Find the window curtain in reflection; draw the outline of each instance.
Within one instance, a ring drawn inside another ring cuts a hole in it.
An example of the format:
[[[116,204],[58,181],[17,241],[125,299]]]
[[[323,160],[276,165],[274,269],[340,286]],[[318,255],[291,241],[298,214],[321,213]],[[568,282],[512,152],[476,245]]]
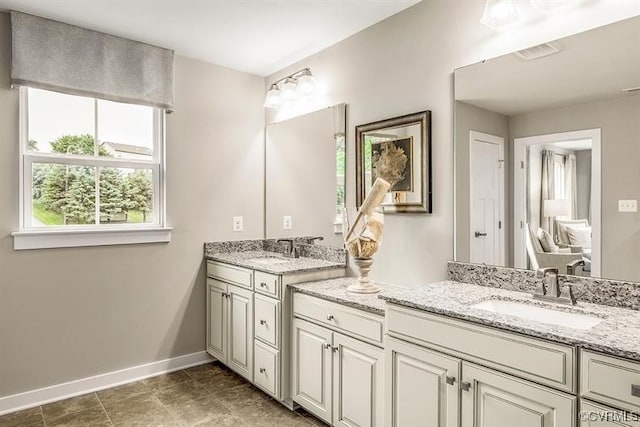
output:
[[[576,159],[576,155],[572,153],[565,156],[565,191],[564,198],[569,200],[569,219],[577,219],[578,212],[577,189],[577,182]]]
[[[544,216],[544,211],[542,204],[544,200],[555,199],[555,178],[554,155],[553,151],[546,150],[542,150],[542,169],[541,192],[540,224],[541,228],[553,235],[553,218]]]

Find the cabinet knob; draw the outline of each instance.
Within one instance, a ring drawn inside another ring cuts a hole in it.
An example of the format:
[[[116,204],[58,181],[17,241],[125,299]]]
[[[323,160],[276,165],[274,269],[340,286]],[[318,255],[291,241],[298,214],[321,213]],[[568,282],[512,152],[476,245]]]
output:
[[[637,384],[632,384],[631,387],[631,395],[635,397],[640,397],[640,384],[636,385]]]
[[[329,313],[326,317],[328,321],[332,321],[334,318],[334,316],[330,314]]]
[[[325,343],[324,346],[325,349],[329,349],[332,348],[331,344],[329,343]]]
[[[265,288],[267,287],[267,283],[263,282],[261,282],[260,285],[260,287],[265,287]]]
[[[469,391],[471,388],[471,384],[468,382],[462,382],[461,385],[461,389],[464,391]]]
[[[264,320],[260,320],[260,324],[263,325],[267,326],[265,325],[268,323]]]
[[[333,347],[332,346],[332,351],[335,352],[337,352],[339,349],[339,347],[337,346]]]
[[[453,385],[455,382],[455,377],[450,376],[446,376],[446,383],[450,385]]]
[[[259,372],[264,374],[266,371],[266,369],[265,368],[261,368],[260,367]]]

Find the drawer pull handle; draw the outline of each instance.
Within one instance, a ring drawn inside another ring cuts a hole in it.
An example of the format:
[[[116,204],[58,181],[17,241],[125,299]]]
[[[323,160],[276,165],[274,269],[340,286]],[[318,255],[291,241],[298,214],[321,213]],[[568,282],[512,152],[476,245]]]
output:
[[[331,344],[327,343],[325,343],[324,346],[325,349],[329,349],[332,348]]]
[[[267,283],[263,282],[261,282],[260,285],[260,287],[265,287],[265,288],[267,287]]]
[[[455,381],[455,377],[450,376],[446,376],[446,383],[450,385],[454,385]]]
[[[334,318],[334,316],[330,314],[329,313],[326,317],[328,321],[332,321]]]
[[[266,369],[265,368],[261,368],[260,367],[259,372],[264,374],[266,371]]]
[[[461,389],[464,391],[469,391],[471,388],[471,384],[468,382],[462,382],[461,385]]]
[[[260,320],[260,324],[263,325],[267,326],[265,325],[268,323],[264,320]]]
[[[631,384],[631,395],[635,397],[640,397],[640,385]]]

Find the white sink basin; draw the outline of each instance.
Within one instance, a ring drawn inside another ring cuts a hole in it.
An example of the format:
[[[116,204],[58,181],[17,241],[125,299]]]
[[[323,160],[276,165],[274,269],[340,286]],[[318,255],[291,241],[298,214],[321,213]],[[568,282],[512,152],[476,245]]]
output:
[[[590,329],[604,320],[601,318],[585,314],[572,312],[555,310],[519,302],[503,300],[488,300],[469,306],[472,308],[488,311],[500,314],[508,315],[543,323],[552,324],[569,328],[584,330]]]
[[[273,257],[260,257],[251,259],[247,260],[258,264],[269,265],[274,265],[287,263],[290,261],[288,260],[283,258]]]

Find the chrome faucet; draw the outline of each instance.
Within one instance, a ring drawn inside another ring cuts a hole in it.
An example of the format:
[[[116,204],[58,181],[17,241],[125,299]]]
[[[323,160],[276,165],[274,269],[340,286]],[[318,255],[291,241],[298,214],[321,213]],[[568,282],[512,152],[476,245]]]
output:
[[[299,257],[299,253],[298,248],[295,243],[293,239],[278,239],[277,238],[276,243],[286,243],[287,245],[287,249],[283,256],[287,257],[297,258]]]
[[[533,296],[534,299],[565,304],[576,305],[577,301],[573,293],[572,285],[566,285],[562,290],[560,287],[558,281],[558,268],[542,268],[537,270],[536,275],[537,279],[542,279],[539,284]]]
[[[567,264],[567,274],[570,275],[575,275],[576,269],[579,266],[585,267],[585,261],[582,259],[577,259]]]

